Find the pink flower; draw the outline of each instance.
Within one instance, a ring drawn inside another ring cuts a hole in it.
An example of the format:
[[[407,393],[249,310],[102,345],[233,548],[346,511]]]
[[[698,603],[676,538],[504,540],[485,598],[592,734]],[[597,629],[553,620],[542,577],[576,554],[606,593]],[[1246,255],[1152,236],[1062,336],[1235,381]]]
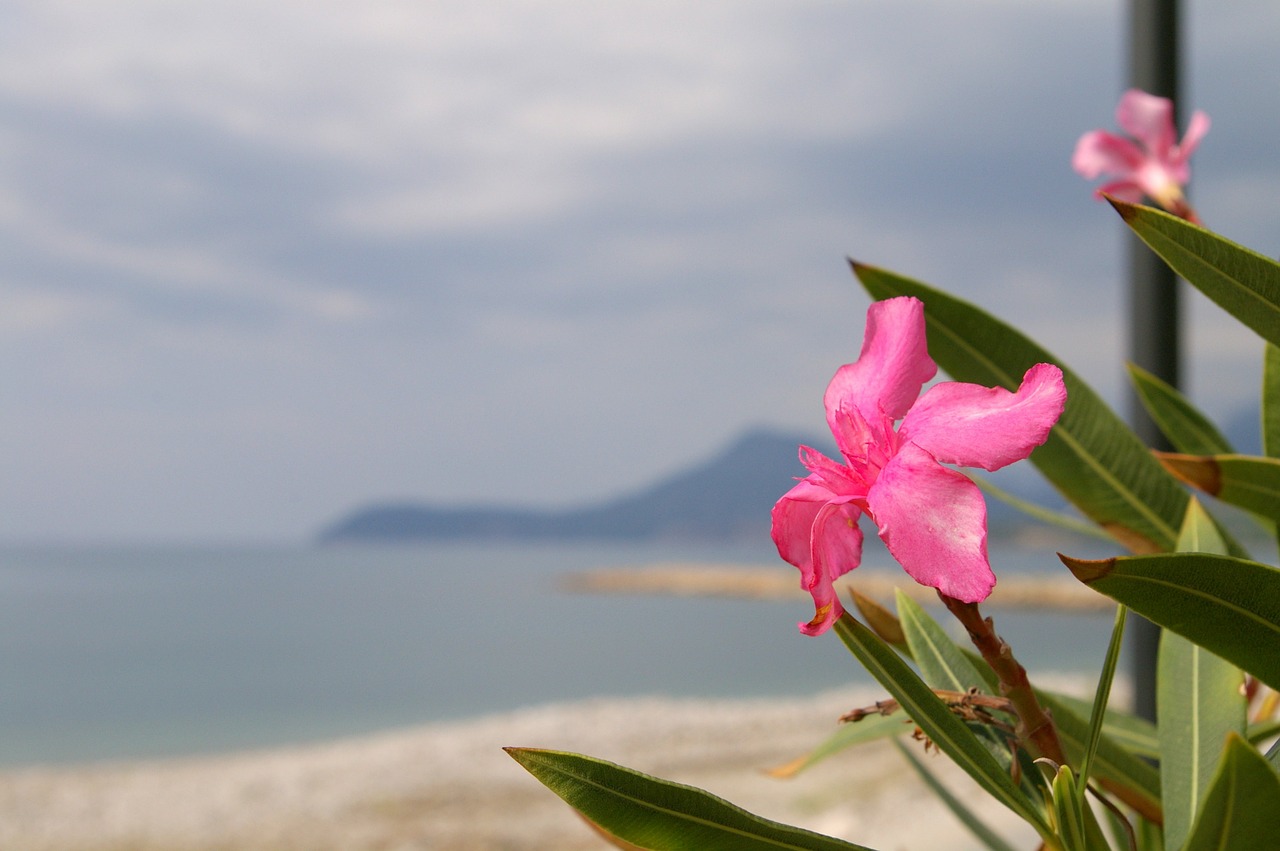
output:
[[[845,463],[835,461],[808,447],[800,448],[800,459],[810,472],[779,500],[772,511],[772,535],[781,557],[801,570],[803,588],[812,594],[817,614],[800,631],[814,636],[827,630],[843,612],[833,581],[860,565],[863,536],[857,522],[864,513],[870,517],[891,554],[914,580],[967,603],[985,600],[995,583],[987,555],[985,501],[975,483],[945,463],[995,470],[1027,456],[1044,441],[1063,410],[1066,394],[1060,369],[1041,363],[1028,370],[1017,393],[960,382],[939,383],[920,396],[921,387],[938,371],[927,351],[923,302],[901,296],[870,305],[863,345],[857,362],[840,367],[825,393],[826,418]]]
[[[1168,99],[1155,96],[1130,88],[1121,98],[1116,111],[1116,121],[1132,138],[1127,138],[1100,129],[1084,134],[1077,143],[1072,160],[1073,169],[1090,181],[1102,175],[1116,178],[1097,190],[1098,194],[1109,194],[1121,200],[1137,203],[1146,195],[1171,212],[1197,222],[1183,195],[1182,188],[1189,180],[1189,159],[1210,126],[1210,119],[1199,110],[1192,115],[1182,142],[1178,144],[1173,119],[1173,103]]]

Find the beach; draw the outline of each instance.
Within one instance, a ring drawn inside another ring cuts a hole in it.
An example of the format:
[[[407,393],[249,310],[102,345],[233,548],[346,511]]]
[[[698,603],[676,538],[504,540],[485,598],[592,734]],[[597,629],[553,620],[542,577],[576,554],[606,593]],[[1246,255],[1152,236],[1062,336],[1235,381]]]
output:
[[[500,750],[504,746],[525,746],[582,752],[665,778],[702,787],[758,815],[848,839],[876,849],[975,849],[981,847],[926,789],[890,744],[882,742],[845,751],[786,781],[764,772],[807,753],[835,729],[838,715],[884,695],[865,687],[779,700],[601,699],[541,706],[467,720],[402,729],[321,744],[222,755],[135,762],[21,768],[0,772],[0,846],[8,851],[196,851],[255,849],[431,849],[435,851],[609,848],[571,810]],[[944,758],[931,752],[926,759],[961,797],[1015,844],[1033,848],[1032,836],[1014,816],[988,800]]]

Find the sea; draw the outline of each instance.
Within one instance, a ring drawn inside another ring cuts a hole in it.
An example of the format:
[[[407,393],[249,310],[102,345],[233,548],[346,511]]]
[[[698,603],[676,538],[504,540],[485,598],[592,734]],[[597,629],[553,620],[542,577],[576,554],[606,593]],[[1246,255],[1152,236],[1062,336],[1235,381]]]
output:
[[[395,546],[206,546],[14,547],[0,550],[0,767],[155,758],[304,743],[594,697],[758,698],[804,695],[871,681],[832,633],[816,638],[800,635],[795,624],[812,616],[808,599],[759,600],[575,593],[564,589],[564,576],[575,571],[681,562],[769,566],[798,578],[768,545],[467,542]],[[996,626],[1031,672],[1095,673],[1101,668],[1112,615],[995,611]],[[998,574],[1063,571],[1050,549],[994,543],[991,557]]]

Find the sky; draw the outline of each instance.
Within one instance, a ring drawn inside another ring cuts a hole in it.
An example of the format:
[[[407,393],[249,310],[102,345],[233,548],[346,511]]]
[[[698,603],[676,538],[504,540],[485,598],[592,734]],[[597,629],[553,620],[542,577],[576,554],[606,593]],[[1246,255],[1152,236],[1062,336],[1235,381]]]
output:
[[[1068,166],[1076,137],[1109,126],[1124,80],[1125,3],[1108,0],[847,0],[335,2],[0,1],[0,542],[303,542],[353,508],[378,501],[572,506],[620,495],[714,454],[746,429],[762,426],[820,435],[822,390],[838,365],[857,357],[867,299],[848,272],[847,256],[927,281],[981,304],[1034,336],[1117,404],[1122,404],[1123,225]],[[1280,255],[1280,51],[1280,6],[1269,0],[1187,4],[1183,110],[1205,109],[1214,123],[1193,164],[1195,204],[1210,227],[1265,254]],[[1262,346],[1200,299],[1188,299],[1188,392],[1223,418],[1249,405]]]

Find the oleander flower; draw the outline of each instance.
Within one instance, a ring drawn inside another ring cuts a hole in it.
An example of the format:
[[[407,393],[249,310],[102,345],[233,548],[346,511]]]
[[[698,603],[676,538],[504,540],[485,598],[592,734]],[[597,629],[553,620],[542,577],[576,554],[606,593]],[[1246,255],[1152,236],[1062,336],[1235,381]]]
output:
[[[802,445],[799,457],[810,473],[782,497],[772,510],[772,537],[782,558],[801,570],[803,588],[812,594],[817,613],[800,631],[814,636],[827,630],[843,612],[833,582],[860,564],[863,539],[858,520],[866,514],[891,554],[914,580],[967,603],[985,600],[996,582],[987,554],[985,501],[975,483],[948,464],[995,470],[1026,457],[1046,439],[1067,398],[1060,369],[1043,363],[1028,369],[1017,392],[960,382],[939,383],[920,396],[922,387],[938,370],[927,351],[923,302],[901,296],[870,305],[859,360],[838,369],[824,397],[827,420],[844,463]]]
[[[1097,189],[1097,195],[1108,194],[1121,200],[1136,203],[1145,195],[1170,212],[1198,222],[1185,200],[1183,189],[1190,177],[1189,159],[1210,127],[1210,119],[1198,110],[1192,116],[1182,141],[1178,144],[1173,119],[1173,103],[1168,99],[1151,95],[1137,89],[1130,89],[1122,95],[1116,110],[1116,122],[1132,139],[1100,129],[1086,133],[1078,140],[1072,159],[1073,168],[1089,181],[1104,175],[1114,179]]]

